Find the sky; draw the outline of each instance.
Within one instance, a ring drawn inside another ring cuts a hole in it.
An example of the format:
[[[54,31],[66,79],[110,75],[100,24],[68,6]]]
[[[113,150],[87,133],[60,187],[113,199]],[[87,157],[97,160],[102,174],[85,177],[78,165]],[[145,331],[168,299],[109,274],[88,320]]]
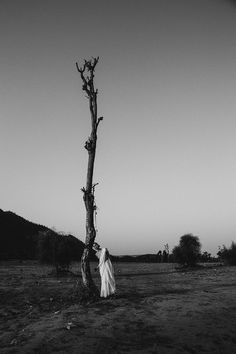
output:
[[[99,55],[100,59],[96,68],[95,83],[99,91],[98,112],[104,119],[99,126],[94,182],[99,184],[96,189],[98,242],[113,254],[157,253],[167,242],[171,250],[178,243],[180,237],[188,232],[199,237],[204,251],[216,254],[219,244],[229,246],[236,238],[236,136],[236,98],[236,2],[224,0],[104,0],[87,2],[78,0],[0,0],[0,154],[1,168],[0,209],[12,211],[31,221],[52,227],[59,231],[72,234],[81,240],[85,240],[85,210],[81,189],[86,183],[87,155],[84,144],[90,133],[90,118],[88,102],[81,88],[81,80],[74,64]]]

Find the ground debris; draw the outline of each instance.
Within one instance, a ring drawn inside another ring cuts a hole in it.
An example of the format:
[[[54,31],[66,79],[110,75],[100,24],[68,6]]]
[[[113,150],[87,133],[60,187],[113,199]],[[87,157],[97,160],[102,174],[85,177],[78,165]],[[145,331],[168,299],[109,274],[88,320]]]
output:
[[[66,326],[66,329],[69,330],[73,327],[75,327],[75,326],[72,322],[68,322]]]
[[[14,339],[10,342],[10,346],[11,345],[14,346],[12,345],[17,345],[18,343],[16,338]]]

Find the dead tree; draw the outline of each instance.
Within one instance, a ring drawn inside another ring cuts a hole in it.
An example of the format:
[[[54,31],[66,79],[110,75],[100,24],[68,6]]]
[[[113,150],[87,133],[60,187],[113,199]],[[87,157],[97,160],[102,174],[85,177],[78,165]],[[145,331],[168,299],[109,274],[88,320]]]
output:
[[[85,148],[88,152],[88,159],[87,174],[86,187],[82,188],[83,195],[86,211],[86,231],[85,246],[81,260],[81,268],[83,284],[91,296],[92,295],[99,293],[93,281],[91,274],[89,261],[93,245],[96,235],[96,230],[94,224],[94,216],[96,209],[94,198],[95,186],[97,185],[93,183],[93,179],[94,165],[96,152],[97,136],[97,132],[99,124],[104,117],[98,117],[97,110],[97,100],[98,90],[94,86],[94,76],[95,68],[98,62],[99,57],[89,60],[89,61],[85,60],[83,65],[80,68],[77,62],[76,65],[77,69],[80,74],[82,81],[82,89],[84,90],[89,101],[89,106],[91,117],[91,133],[88,139],[85,143]]]

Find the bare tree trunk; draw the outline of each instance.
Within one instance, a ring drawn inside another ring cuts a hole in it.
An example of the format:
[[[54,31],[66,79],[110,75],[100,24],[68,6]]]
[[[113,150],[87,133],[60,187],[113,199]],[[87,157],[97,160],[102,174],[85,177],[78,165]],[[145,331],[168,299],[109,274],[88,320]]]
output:
[[[81,268],[83,284],[88,291],[90,295],[98,295],[98,290],[93,281],[91,274],[89,261],[93,244],[96,236],[96,231],[94,225],[94,217],[95,207],[94,198],[95,184],[93,184],[93,179],[94,165],[96,153],[97,131],[98,126],[103,117],[97,118],[97,98],[98,90],[94,88],[94,74],[95,68],[99,59],[98,57],[85,62],[81,68],[76,62],[77,69],[80,74],[83,84],[82,88],[86,93],[89,100],[89,105],[91,117],[91,133],[85,144],[85,148],[88,152],[88,159],[87,176],[86,187],[82,189],[86,212],[86,233],[85,246],[81,261]]]

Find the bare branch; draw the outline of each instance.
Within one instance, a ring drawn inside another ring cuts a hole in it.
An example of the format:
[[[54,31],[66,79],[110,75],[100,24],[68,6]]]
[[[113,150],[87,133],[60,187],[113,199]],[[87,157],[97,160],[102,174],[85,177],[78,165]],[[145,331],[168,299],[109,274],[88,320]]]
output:
[[[97,129],[99,124],[103,119],[103,117],[99,117],[97,122],[96,125],[96,129]]]
[[[89,97],[92,97],[93,94],[97,95],[97,90],[94,89],[94,85],[93,81],[94,77],[94,71],[99,59],[99,57],[95,58],[91,58],[93,59],[89,60],[90,61],[84,60],[84,63],[82,67],[79,67],[78,63],[76,61],[76,67],[78,71],[79,72],[83,82],[82,89],[86,92]],[[86,76],[83,74],[87,71],[89,75],[89,76],[84,77]]]
[[[87,95],[90,96],[90,91],[88,87],[88,83],[84,75],[85,70],[86,68],[86,64],[83,65],[83,67],[79,67],[78,63],[76,61],[76,67],[78,71],[80,74],[81,78],[83,82],[82,88],[85,92],[86,90]]]
[[[76,65],[78,72],[83,73],[85,70],[85,64],[83,67],[79,67],[78,63],[76,61]]]
[[[93,72],[99,60],[99,57],[95,58],[93,58],[93,62],[92,64]]]
[[[97,183],[93,184],[92,188],[93,194],[94,196],[95,191],[95,187],[100,183]]]

